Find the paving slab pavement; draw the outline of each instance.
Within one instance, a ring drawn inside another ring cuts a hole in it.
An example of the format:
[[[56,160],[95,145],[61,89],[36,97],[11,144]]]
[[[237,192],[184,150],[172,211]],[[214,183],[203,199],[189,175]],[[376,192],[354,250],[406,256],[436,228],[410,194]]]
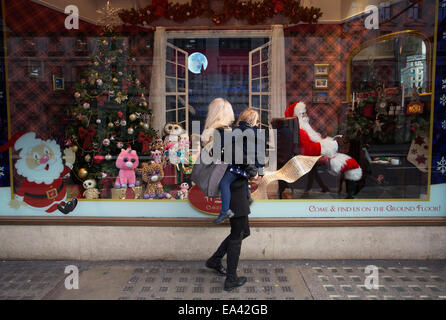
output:
[[[218,275],[212,270],[206,268],[203,261],[110,261],[104,262],[80,261],[0,261],[0,300],[88,300],[92,299],[117,300],[404,300],[446,300],[446,260],[327,260],[323,261],[307,260],[278,260],[276,261],[243,261],[239,263],[238,274],[249,278],[245,285],[230,292],[223,291],[224,277]],[[79,289],[66,289],[65,281],[72,273],[65,273],[65,268],[70,265],[79,268]],[[365,279],[369,274],[364,271],[367,266],[377,266],[379,282],[375,289],[367,289]]]

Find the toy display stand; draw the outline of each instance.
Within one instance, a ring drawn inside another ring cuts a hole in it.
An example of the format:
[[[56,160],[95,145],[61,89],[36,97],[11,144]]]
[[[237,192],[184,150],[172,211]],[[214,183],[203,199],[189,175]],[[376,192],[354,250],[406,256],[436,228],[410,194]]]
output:
[[[129,188],[112,188],[112,199],[121,199],[119,200],[128,199],[143,199],[143,187],[141,186],[135,186],[137,187]]]

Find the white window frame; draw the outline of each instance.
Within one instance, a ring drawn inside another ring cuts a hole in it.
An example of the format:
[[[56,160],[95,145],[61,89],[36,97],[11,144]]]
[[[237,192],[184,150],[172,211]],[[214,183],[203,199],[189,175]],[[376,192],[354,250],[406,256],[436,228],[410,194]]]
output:
[[[183,126],[187,133],[189,130],[189,104],[188,93],[189,89],[188,80],[188,53],[180,48],[177,47],[167,42],[166,45],[166,54],[165,63],[172,63],[175,67],[175,76],[167,76],[167,65],[166,67],[165,80],[167,83],[167,79],[173,79],[175,82],[175,91],[167,91],[167,84],[166,87],[166,91],[165,95],[166,103],[166,108],[165,113],[167,122],[167,114],[170,112],[175,112],[175,120],[172,122],[176,122]],[[173,96],[175,97],[176,104],[174,109],[167,109],[167,98]],[[175,53],[175,61],[168,60],[167,53],[167,47],[170,47]],[[185,69],[185,78],[180,78],[178,74],[179,65]],[[184,91],[179,91],[178,86],[179,80],[185,81],[185,87]],[[185,60],[183,65],[178,60],[178,52],[184,54]],[[184,120],[179,118],[179,112],[184,109],[185,115]],[[181,104],[185,107],[179,107],[179,101],[182,96],[184,100]]]

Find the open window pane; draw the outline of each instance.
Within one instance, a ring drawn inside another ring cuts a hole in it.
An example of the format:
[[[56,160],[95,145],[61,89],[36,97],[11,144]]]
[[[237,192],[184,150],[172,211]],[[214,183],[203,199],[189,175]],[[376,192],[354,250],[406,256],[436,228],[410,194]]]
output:
[[[166,110],[171,110],[176,109],[176,103],[177,99],[176,96],[172,95],[168,95],[170,96],[166,96]]]
[[[176,79],[174,78],[167,78],[166,76],[166,92],[175,92],[177,91],[176,84]]]

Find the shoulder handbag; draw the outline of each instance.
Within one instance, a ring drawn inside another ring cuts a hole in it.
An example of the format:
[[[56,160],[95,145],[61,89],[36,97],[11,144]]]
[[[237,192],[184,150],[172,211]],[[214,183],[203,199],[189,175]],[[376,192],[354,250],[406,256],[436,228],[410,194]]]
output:
[[[203,153],[209,152],[203,148],[200,152],[199,161],[194,165],[192,170],[191,179],[203,192],[206,196],[211,197],[220,197],[219,183],[226,171],[228,164],[222,163],[215,164],[217,163],[206,164],[202,159]]]

